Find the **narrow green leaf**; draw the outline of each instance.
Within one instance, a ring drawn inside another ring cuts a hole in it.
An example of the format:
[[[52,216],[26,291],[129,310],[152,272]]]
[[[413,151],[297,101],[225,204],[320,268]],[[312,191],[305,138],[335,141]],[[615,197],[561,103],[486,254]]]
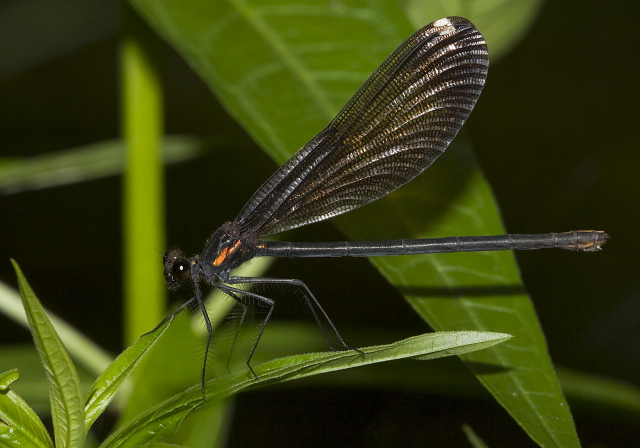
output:
[[[475,433],[471,426],[465,424],[463,426],[463,430],[471,446],[475,448],[489,448],[487,444]]]
[[[273,379],[284,381],[303,378],[312,375],[330,372],[382,362],[407,358],[413,358],[417,360],[424,360],[435,359],[447,356],[458,355],[484,349],[511,339],[511,335],[501,333],[465,331],[458,332],[444,332],[430,333],[405,339],[391,344],[362,348],[363,355],[352,351],[326,352],[318,354],[297,355],[269,361],[259,366],[260,370],[255,369],[258,376],[258,382],[269,381]],[[241,372],[240,377],[252,378],[251,373]],[[297,359],[296,363],[290,362]]]
[[[84,419],[79,377],[69,355],[35,294],[31,288],[15,260],[11,260],[17,276],[21,295],[34,341],[49,380],[53,422],[56,443],[57,447],[64,448],[81,447],[84,439]]]
[[[0,159],[0,194],[6,195],[82,182],[120,174],[124,171],[125,146],[121,139],[115,139],[95,143],[84,146],[26,158]],[[165,136],[162,143],[163,159],[166,164],[179,163],[202,155],[222,145],[230,146],[234,143],[223,137],[205,139],[200,137],[180,136]]]
[[[379,364],[359,373],[357,377],[351,376],[347,371],[329,376],[319,376],[314,379],[314,384],[321,387],[329,387],[333,386],[407,391],[440,395],[452,395],[477,398],[486,397],[478,383],[470,373],[452,359],[445,363],[441,362],[436,364],[408,366],[400,370],[392,364]],[[617,379],[573,370],[558,366],[556,370],[562,389],[575,413],[602,420],[625,424],[632,424],[640,420],[640,387]],[[269,330],[261,342],[260,348],[255,357],[256,363],[282,356],[283,351],[288,349],[296,353],[315,351],[325,344],[316,326],[310,323],[275,321],[269,325]],[[357,332],[357,340],[374,339],[378,333],[393,337],[394,330],[382,328],[364,328]],[[295,340],[291,341],[293,334]]]
[[[0,373],[0,391],[7,390],[11,384],[19,379],[19,373],[18,369],[13,369],[6,372]]]
[[[138,364],[142,358],[164,333],[172,319],[171,319],[159,329],[153,333],[140,338],[133,344],[118,356],[114,361],[96,380],[91,387],[87,394],[85,409],[85,436],[91,426],[107,407],[127,377]]]
[[[165,332],[163,338],[159,339],[152,349],[138,365],[132,378],[133,382],[127,405],[119,417],[117,427],[127,424],[141,413],[165,399],[187,388],[200,380],[202,365],[202,358],[198,350],[192,348],[199,340],[191,329],[187,311],[176,316]]]
[[[429,355],[439,357],[473,351],[508,340],[512,336],[505,334],[482,332],[444,332],[427,334],[406,339],[389,345],[369,347],[361,349],[364,354],[353,351],[328,352],[299,355],[272,360],[254,367],[258,379],[245,369],[241,372],[222,376],[207,382],[205,402],[203,401],[200,385],[196,385],[144,413],[136,419],[110,436],[100,447],[111,448],[126,446],[136,446],[161,441],[173,435],[184,418],[197,408],[214,401],[225,398],[246,389],[251,389],[277,382],[293,380],[313,375],[403,358],[424,358]]]
[[[559,367],[558,374],[563,390],[572,403],[580,404],[583,412],[591,415],[596,418],[622,422],[628,424],[637,424],[640,420],[640,386],[615,379]]]
[[[191,448],[187,445],[183,445],[168,443],[150,443],[152,444],[147,444],[146,443],[145,448]]]
[[[0,371],[17,366],[20,372],[20,381],[12,383],[11,388],[23,398],[35,411],[43,419],[50,417],[50,406],[48,380],[37,351],[32,342],[27,344],[7,345],[0,347]],[[81,390],[87,390],[95,380],[97,374],[88,371],[82,365],[76,365],[81,383]],[[75,359],[71,351],[72,359]]]
[[[17,380],[17,370],[6,372],[1,375],[4,387],[0,390],[0,446],[21,447],[42,447],[53,448],[53,443],[43,423],[33,410],[21,397],[8,387],[13,381]]]
[[[67,349],[81,365],[98,376],[114,359],[104,350],[88,338],[65,321],[49,311],[45,309],[45,312],[55,328],[57,333]],[[28,328],[29,324],[20,296],[16,291],[0,281],[0,311],[18,323]]]

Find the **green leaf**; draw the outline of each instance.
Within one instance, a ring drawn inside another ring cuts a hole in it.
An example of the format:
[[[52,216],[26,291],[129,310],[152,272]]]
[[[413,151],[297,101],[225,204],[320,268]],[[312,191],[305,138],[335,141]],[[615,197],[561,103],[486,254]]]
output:
[[[383,390],[408,391],[425,394],[450,395],[478,398],[486,397],[476,379],[453,358],[447,361],[426,365],[414,363],[399,370],[395,364],[382,363],[362,371],[355,377],[346,371],[327,376],[314,377],[314,385],[318,387],[332,387],[375,388]],[[616,379],[568,369],[558,366],[556,371],[563,390],[575,413],[597,419],[626,424],[633,424],[640,420],[640,388],[633,384],[626,383]],[[316,326],[310,323],[273,321],[269,326],[269,330],[261,342],[259,351],[255,355],[256,362],[281,356],[284,350],[300,353],[314,351],[323,346],[324,342]],[[383,328],[364,328],[356,334],[358,340],[374,339],[378,333],[393,338],[394,330]],[[295,335],[294,340],[287,343],[286,339],[292,339],[291,334]]]
[[[100,374],[114,359],[100,347],[65,321],[49,311],[45,309],[45,313],[53,324],[57,333],[67,349],[74,357],[81,364],[96,375]],[[27,317],[19,295],[16,291],[0,281],[0,311],[18,323],[28,328],[29,322]]]
[[[124,446],[136,446],[161,441],[174,434],[182,420],[194,410],[206,404],[222,399],[246,389],[251,389],[276,382],[288,381],[318,374],[403,358],[415,358],[424,359],[464,353],[482,349],[508,340],[512,336],[505,334],[482,332],[443,332],[423,335],[410,338],[388,345],[363,348],[361,354],[352,350],[348,351],[316,353],[279,358],[254,367],[258,379],[245,369],[241,372],[222,376],[207,382],[204,402],[200,385],[194,386],[142,414],[136,419],[110,436],[100,447],[104,448],[112,448]]]
[[[465,424],[463,426],[463,430],[471,446],[475,448],[489,448],[487,444],[474,432],[471,426]]]
[[[406,19],[389,1],[362,2],[357,0],[308,2],[276,0],[262,2],[258,5],[240,0],[221,2],[132,0],[139,10],[209,84],[226,107],[275,160],[282,163],[299,147],[320,131],[392,50],[412,33]],[[506,332],[517,336],[512,342],[463,358],[485,386],[537,443],[547,446],[579,446],[570,411],[559,386],[532,303],[525,293],[513,255],[509,253],[475,253],[379,258],[372,262],[404,295],[417,312],[436,330],[474,330]],[[469,145],[461,145],[459,136],[456,144],[424,175],[376,203],[335,219],[342,231],[353,239],[417,238],[460,235],[487,235],[504,233],[497,207],[488,185],[470,155]]]
[[[145,448],[191,448],[187,445],[181,445],[169,443],[150,443],[152,444],[147,444],[146,443]]]
[[[48,382],[46,374],[42,367],[41,361],[33,343],[26,343],[17,345],[8,345],[0,347],[0,371],[8,369],[12,367],[17,366],[20,372],[20,381],[11,384],[11,389],[20,395],[35,411],[42,419],[49,417],[51,412]],[[95,380],[96,374],[87,371],[82,365],[78,365],[77,368],[81,383],[81,390],[87,390]]]
[[[164,335],[137,367],[132,378],[134,386],[131,390],[127,405],[120,416],[117,426],[121,426],[132,420],[141,413],[165,399],[201,380],[202,358],[198,350],[193,349],[193,345],[198,339],[190,327],[188,311],[181,313],[174,318]]]
[[[84,439],[84,425],[83,410],[79,378],[71,359],[38,299],[25,278],[17,263],[11,260],[17,275],[21,295],[34,341],[49,380],[53,422],[56,445],[61,448],[81,447]]]
[[[579,446],[571,414],[558,382],[533,305],[524,291],[512,252],[483,252],[485,253],[444,254],[409,257],[382,257],[371,260],[379,269],[405,296],[414,309],[436,330],[463,329],[506,332],[515,336],[513,340],[484,352],[461,357],[485,386],[537,443],[547,446]],[[418,238],[457,235],[483,235],[504,233],[490,189],[471,157],[469,148],[455,143],[429,172],[388,197],[339,221],[343,229],[355,239],[376,239],[384,231]],[[374,230],[368,225],[375,216],[394,216],[394,223],[384,222]]]
[[[191,448],[209,448],[224,447],[228,446],[229,433],[232,426],[233,409],[234,399],[220,399],[208,404],[194,413],[184,420],[180,427],[178,433],[170,440],[181,443]]]
[[[65,185],[97,179],[122,173],[124,169],[124,159],[125,151],[123,142],[119,140],[109,140],[84,146],[27,158],[0,159],[0,194],[12,194],[28,191]],[[230,141],[224,138],[208,139],[184,136],[166,136],[162,142],[163,159],[166,164],[179,163],[199,156],[222,145],[233,145]]]
[[[11,384],[19,379],[19,373],[18,369],[13,369],[6,372],[0,373],[0,391],[7,390]]]
[[[53,443],[44,425],[40,419],[30,406],[17,394],[8,387],[19,378],[17,369],[0,374],[0,382],[2,382],[2,387],[0,390],[0,446],[15,447],[49,447],[53,448]]]
[[[587,413],[595,418],[622,422],[629,425],[637,425],[640,420],[640,387],[615,379],[559,367],[558,374],[563,390],[572,403],[579,404],[583,412]]]
[[[139,339],[117,357],[114,361],[97,379],[93,384],[87,394],[85,410],[85,436],[91,426],[106,408],[131,372],[138,364],[142,358],[164,333],[172,319],[171,319],[155,332],[144,336]]]
[[[400,9],[387,0],[359,1],[263,1],[257,6],[246,0],[217,1],[207,0],[130,0],[161,35],[171,43],[214,90],[218,98],[256,140],[280,163],[288,159],[292,153],[326,125],[384,59],[413,31]]]

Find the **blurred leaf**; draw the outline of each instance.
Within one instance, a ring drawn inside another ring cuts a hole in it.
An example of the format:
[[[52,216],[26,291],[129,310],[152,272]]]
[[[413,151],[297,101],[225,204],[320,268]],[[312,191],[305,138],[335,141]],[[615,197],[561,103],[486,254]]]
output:
[[[106,352],[83,334],[74,328],[68,323],[51,312],[45,309],[45,312],[55,329],[67,350],[88,370],[96,375],[100,374],[114,359]],[[28,327],[28,322],[24,307],[22,306],[19,294],[12,288],[0,282],[0,312],[6,315],[23,326]],[[10,350],[3,347],[0,350]]]
[[[84,439],[83,427],[84,429],[83,408],[80,389],[80,382],[74,366],[64,346],[36,296],[27,281],[16,262],[12,260],[20,288],[20,292],[36,347],[48,376],[51,396],[52,415],[56,444],[60,448],[81,446]]]
[[[287,381],[318,374],[403,358],[437,358],[482,349],[507,340],[512,336],[503,334],[476,332],[444,332],[423,335],[406,339],[392,344],[361,349],[364,355],[352,350],[348,351],[317,353],[287,357],[273,360],[255,367],[258,379],[245,369],[241,372],[227,375],[208,381],[204,401],[200,384],[194,386],[147,411],[136,419],[110,436],[100,447],[111,448],[126,446],[137,446],[163,440],[173,435],[184,418],[191,412],[205,404],[222,399],[246,389],[251,389],[278,381]]]
[[[47,378],[38,355],[33,344],[18,344],[18,345],[0,346],[0,371],[14,367],[18,368],[20,372],[20,381],[16,382],[11,385],[11,389],[20,395],[34,410],[43,419],[50,417],[50,404]],[[78,367],[78,372],[81,382],[82,391],[88,389],[95,379],[96,373],[90,373],[80,364]]]
[[[170,443],[152,443],[150,444],[145,444],[145,448],[193,448],[187,445],[182,445]]]
[[[610,378],[586,373],[566,368],[558,368],[558,375],[565,393],[572,403],[579,405],[583,412],[597,418],[613,421],[619,421],[637,426],[640,421],[640,388],[636,385]]]
[[[480,437],[474,432],[471,426],[464,424],[463,429],[468,440],[472,447],[477,448],[488,448],[488,445],[484,443]]]
[[[140,364],[136,370],[134,377],[134,386],[131,391],[127,405],[119,419],[118,426],[125,424],[157,403],[179,392],[200,381],[202,362],[200,351],[192,347],[200,342],[190,327],[187,313],[183,312],[175,318],[166,332]]]
[[[440,1],[402,0],[407,12],[407,16],[415,28],[419,28],[432,21],[434,17],[461,16],[470,19],[481,31],[488,44],[492,63],[499,59],[517,44],[527,33],[537,18],[539,11],[543,4],[544,0],[521,0],[517,2],[509,0],[454,0]]]
[[[118,7],[116,3],[97,0],[65,0],[63,8],[46,0],[22,0],[0,2],[0,39],[3,43],[3,56],[0,60],[0,78],[5,78],[27,70],[54,58],[67,54],[113,35],[117,32]]]
[[[124,166],[124,143],[120,140],[110,140],[85,146],[23,159],[0,159],[0,194],[12,194],[27,191],[65,185],[97,179],[122,173]],[[222,145],[233,145],[227,138],[208,139],[200,137],[176,136],[166,136],[163,142],[164,161],[168,164],[182,162],[197,157]]]
[[[175,440],[191,448],[212,448],[229,446],[228,441],[229,431],[231,427],[233,414],[233,398],[223,399],[213,401],[192,414],[182,423],[178,432],[171,440]]]
[[[140,11],[212,87],[221,101],[275,160],[281,163],[323,127],[392,50],[411,34],[411,26],[391,2],[331,1],[314,2],[273,0],[253,3],[238,0],[226,2],[132,0]],[[463,358],[482,382],[535,441],[542,445],[579,446],[570,411],[559,386],[533,306],[524,291],[513,255],[506,253],[447,254],[373,259],[374,264],[404,295],[418,313],[436,330],[471,330],[496,331],[517,335],[513,341]],[[336,219],[341,229],[352,239],[415,238],[461,235],[504,234],[498,210],[488,185],[471,157],[469,147],[458,142],[424,175],[376,203]]]

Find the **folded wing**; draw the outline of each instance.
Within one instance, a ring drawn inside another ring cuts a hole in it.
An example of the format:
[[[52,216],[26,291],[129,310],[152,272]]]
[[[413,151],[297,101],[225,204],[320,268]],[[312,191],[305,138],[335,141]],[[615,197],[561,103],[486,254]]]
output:
[[[329,125],[301,149],[269,178],[247,203],[235,221],[243,231],[250,230],[261,237],[329,218],[377,200],[411,180],[427,168],[447,147],[467,119],[483,88],[488,71],[488,52],[484,38],[470,21],[456,16],[433,22],[416,32],[388,57]]]

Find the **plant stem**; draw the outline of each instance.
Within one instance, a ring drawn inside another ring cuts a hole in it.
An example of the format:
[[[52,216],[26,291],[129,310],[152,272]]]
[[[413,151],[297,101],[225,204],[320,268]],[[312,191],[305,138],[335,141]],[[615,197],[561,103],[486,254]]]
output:
[[[160,258],[157,251],[164,249],[164,208],[163,169],[161,149],[161,141],[163,130],[163,102],[158,59],[159,39],[127,2],[123,2],[122,40],[121,49],[122,103],[122,129],[127,148],[126,163],[123,186],[124,294],[125,329],[124,338],[127,345],[158,324],[165,313],[166,291],[161,277]]]

